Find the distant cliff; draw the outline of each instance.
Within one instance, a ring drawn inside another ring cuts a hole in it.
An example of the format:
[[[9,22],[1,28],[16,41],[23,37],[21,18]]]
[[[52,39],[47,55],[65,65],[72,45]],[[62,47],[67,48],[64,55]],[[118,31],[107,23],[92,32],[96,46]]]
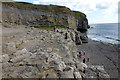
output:
[[[79,30],[87,30],[88,28],[88,21],[85,14],[81,12],[73,11],[72,11],[68,8],[64,6],[50,5],[34,5],[29,3],[19,2],[5,2],[2,4],[3,8],[3,12],[2,10],[3,18],[3,22],[13,23],[26,25],[33,26],[49,26],[58,25],[67,27]]]

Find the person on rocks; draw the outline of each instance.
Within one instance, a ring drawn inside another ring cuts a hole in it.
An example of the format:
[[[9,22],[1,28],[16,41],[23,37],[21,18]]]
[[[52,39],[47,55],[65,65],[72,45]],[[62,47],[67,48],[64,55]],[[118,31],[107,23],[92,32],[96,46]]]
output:
[[[56,27],[55,31],[58,32],[58,29]]]
[[[84,63],[85,61],[88,62],[89,62],[89,58],[87,57],[86,56],[86,52],[84,50],[83,55],[86,57],[83,59]],[[85,59],[86,58],[86,61]]]
[[[83,60],[83,63],[85,63],[85,57]]]
[[[78,58],[81,58],[82,55],[80,51],[78,56],[77,54]]]
[[[86,55],[86,52],[84,50],[83,55]]]
[[[67,36],[67,31],[65,34],[65,39],[69,38]]]
[[[54,26],[54,33],[56,29]]]
[[[87,62],[89,62],[89,58],[87,58]]]
[[[79,58],[81,58],[82,54],[82,52],[79,52]]]

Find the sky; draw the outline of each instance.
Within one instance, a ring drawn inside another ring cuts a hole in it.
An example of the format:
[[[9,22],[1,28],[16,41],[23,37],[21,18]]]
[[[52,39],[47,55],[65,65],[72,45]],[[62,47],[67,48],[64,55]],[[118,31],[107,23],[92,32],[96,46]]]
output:
[[[13,0],[16,1],[20,1],[29,2],[35,4],[40,4],[47,5],[51,4],[56,5],[60,5],[68,7],[72,10],[77,11],[79,11],[85,13],[89,22],[89,24],[102,23],[117,23],[118,21],[118,3],[120,0]]]

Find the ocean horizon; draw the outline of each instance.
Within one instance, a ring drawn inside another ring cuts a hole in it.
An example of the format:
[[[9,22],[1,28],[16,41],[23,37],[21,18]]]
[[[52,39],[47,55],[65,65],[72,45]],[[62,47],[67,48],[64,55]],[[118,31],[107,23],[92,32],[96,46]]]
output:
[[[120,23],[100,23],[98,24],[90,24],[90,27],[87,32],[88,36],[88,38],[92,39],[93,40],[105,42],[115,44],[120,44],[120,39],[118,38],[118,34],[119,30],[118,32],[119,27],[118,29],[119,26],[118,26]]]

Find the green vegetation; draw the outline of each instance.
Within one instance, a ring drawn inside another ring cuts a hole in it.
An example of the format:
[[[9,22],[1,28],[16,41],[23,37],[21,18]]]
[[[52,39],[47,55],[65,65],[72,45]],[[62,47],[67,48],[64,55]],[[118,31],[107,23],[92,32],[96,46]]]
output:
[[[15,23],[15,24],[20,25],[20,23],[16,22]]]
[[[4,2],[4,3],[7,7],[8,5],[12,7],[20,8],[23,9],[21,8],[26,9],[33,9],[46,11],[53,12],[58,13],[56,12],[63,13],[68,13],[72,11],[68,8],[64,6],[50,5],[35,5],[34,3],[34,5],[30,3],[22,2]]]
[[[76,11],[72,11],[72,15],[76,18],[81,17],[82,20],[86,20],[86,15],[84,13]]]
[[[62,25],[56,25],[52,26],[29,26],[31,27],[44,29],[54,29],[54,27],[59,28],[57,29],[64,28],[68,28],[66,26]]]

